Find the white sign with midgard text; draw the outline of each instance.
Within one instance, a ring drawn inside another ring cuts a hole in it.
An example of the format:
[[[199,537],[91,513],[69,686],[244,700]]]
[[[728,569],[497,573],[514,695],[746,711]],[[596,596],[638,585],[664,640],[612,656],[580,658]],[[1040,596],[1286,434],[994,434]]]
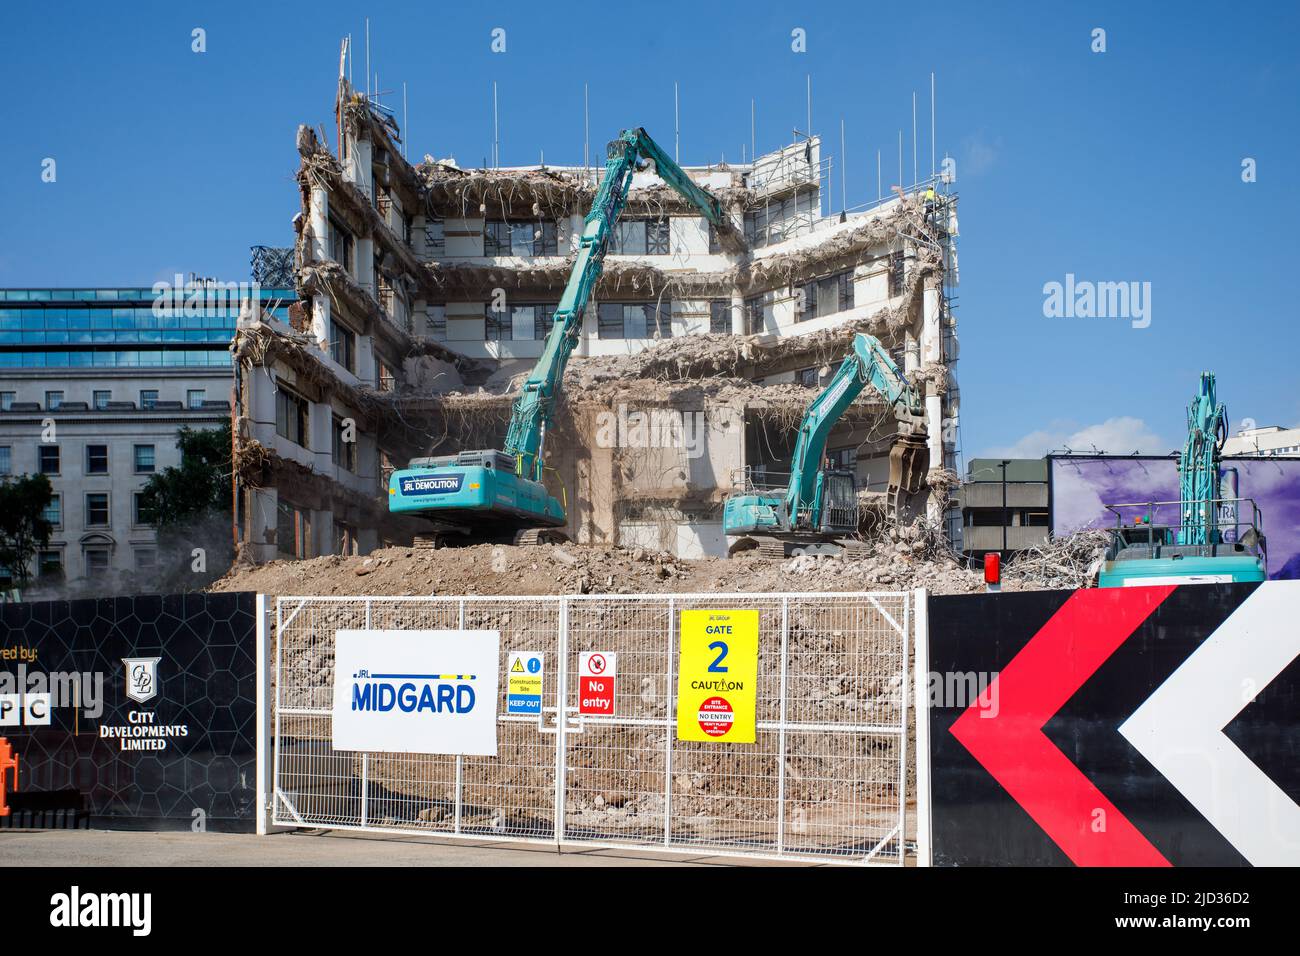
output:
[[[334,750],[496,756],[499,638],[498,631],[470,630],[340,630],[335,632],[335,669],[333,711],[333,744]]]

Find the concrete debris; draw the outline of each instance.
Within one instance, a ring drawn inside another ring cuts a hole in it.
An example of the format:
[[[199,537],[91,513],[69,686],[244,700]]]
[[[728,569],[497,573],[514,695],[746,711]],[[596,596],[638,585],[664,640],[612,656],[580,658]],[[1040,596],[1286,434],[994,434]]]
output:
[[[1100,529],[1085,529],[1066,536],[1050,539],[1047,543],[1021,552],[1007,561],[1003,572],[1036,588],[1064,589],[1079,588],[1095,585],[1107,545],[1110,541],[1110,533]]]
[[[650,549],[595,546],[517,546],[489,545],[436,549],[390,548],[374,552],[368,558],[333,556],[236,568],[215,585],[214,590],[252,590],[271,594],[374,595],[710,593],[717,592],[900,590],[924,587],[933,593],[970,593],[984,590],[983,574],[950,549],[939,530],[921,519],[910,525],[885,528],[863,558],[798,556],[785,561],[764,559],[748,553],[732,558],[681,559]],[[1084,531],[1009,562],[1004,571],[1004,588],[1010,591],[1084,586],[1105,534]]]

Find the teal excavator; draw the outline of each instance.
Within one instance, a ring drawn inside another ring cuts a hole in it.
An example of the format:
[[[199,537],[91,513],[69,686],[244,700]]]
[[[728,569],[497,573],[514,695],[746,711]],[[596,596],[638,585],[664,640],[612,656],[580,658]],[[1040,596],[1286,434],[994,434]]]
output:
[[[920,391],[906,379],[878,340],[869,334],[859,333],[854,337],[852,349],[826,388],[812,401],[801,421],[792,458],[790,481],[783,494],[745,493],[729,496],[724,503],[723,526],[731,553],[756,548],[765,557],[787,557],[797,553],[835,555],[866,548],[855,539],[859,526],[858,489],[854,472],[828,467],[823,455],[832,428],[865,387],[870,385],[892,406],[899,429],[891,449],[887,509],[894,516],[900,514],[910,498],[923,487],[929,461],[924,404]]]
[[[1267,577],[1267,554],[1261,514],[1252,499],[1222,496],[1225,474],[1236,484],[1236,470],[1222,468],[1222,448],[1227,436],[1227,411],[1217,398],[1214,373],[1204,372],[1188,411],[1188,434],[1179,461],[1180,501],[1114,504],[1106,506],[1116,516],[1116,525],[1097,579],[1099,587],[1264,581]],[[1162,521],[1161,512],[1177,507],[1178,523]]]
[[[700,210],[725,241],[735,233],[719,199],[697,185],[641,128],[626,130],[608,145],[606,169],[585,222],[578,251],[542,352],[515,401],[503,449],[461,451],[457,454],[413,459],[407,467],[391,474],[388,491],[390,511],[421,515],[432,521],[434,543],[444,544],[500,541],[527,544],[565,539],[566,507],[545,487],[544,437],[553,417],[567,361],[580,338],[586,306],[603,269],[603,262],[614,226],[626,202],[634,173],[652,164],[657,175]]]

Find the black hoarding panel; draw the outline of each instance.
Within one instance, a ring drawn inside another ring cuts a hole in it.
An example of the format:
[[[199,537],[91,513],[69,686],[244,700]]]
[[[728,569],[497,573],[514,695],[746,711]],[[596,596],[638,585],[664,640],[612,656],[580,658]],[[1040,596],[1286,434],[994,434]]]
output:
[[[255,595],[250,593],[195,593],[0,605],[0,734],[18,760],[18,787],[10,774],[4,778],[9,813],[0,826],[38,825],[58,819],[61,825],[254,830],[257,692]]]
[[[1228,865],[1300,863],[1300,760],[1300,709],[1296,708],[1300,645],[1300,581],[931,597],[928,604],[933,848],[936,865]]]

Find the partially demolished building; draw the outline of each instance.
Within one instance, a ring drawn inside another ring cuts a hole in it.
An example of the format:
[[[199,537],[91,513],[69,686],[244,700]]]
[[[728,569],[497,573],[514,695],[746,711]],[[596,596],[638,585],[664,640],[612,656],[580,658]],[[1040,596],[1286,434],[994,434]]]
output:
[[[572,540],[662,549],[683,557],[725,553],[721,504],[733,490],[784,485],[799,419],[861,330],[875,334],[926,393],[931,465],[923,508],[935,523],[948,520],[948,491],[956,482],[956,334],[949,293],[956,278],[956,198],[936,179],[857,212],[822,215],[826,166],[816,137],[742,164],[684,168],[725,203],[744,241],[715,235],[706,221],[649,171],[638,173],[567,372],[559,419],[547,437],[548,472],[567,505]],[[298,129],[302,213],[295,218],[298,300],[286,323],[269,316],[245,316],[233,345],[237,370],[236,436],[242,546],[250,560],[366,552],[384,544],[410,542],[421,523],[387,513],[387,475],[413,457],[501,445],[517,381],[539,356],[602,170],[598,167],[461,168],[453,160],[406,161],[394,119],[340,79],[335,152],[308,126]],[[885,491],[894,425],[889,409],[867,390],[838,425],[828,447],[837,464],[856,469],[866,508]]]

